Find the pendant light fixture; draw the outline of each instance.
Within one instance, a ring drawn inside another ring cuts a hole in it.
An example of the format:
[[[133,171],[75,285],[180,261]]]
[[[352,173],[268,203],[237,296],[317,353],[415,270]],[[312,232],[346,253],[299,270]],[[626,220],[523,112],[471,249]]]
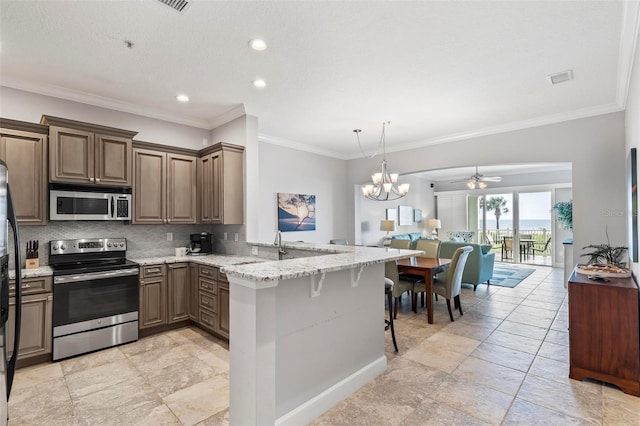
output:
[[[398,173],[389,173],[387,168],[385,130],[386,126],[389,122],[383,124],[379,148],[381,145],[383,154],[381,168],[381,172],[372,175],[372,183],[362,187],[363,195],[367,198],[376,201],[387,201],[399,199],[407,195],[410,184],[404,184],[398,185]],[[362,147],[360,142],[359,135],[362,129],[354,129],[353,132],[356,133],[357,140],[362,152]],[[375,157],[376,153],[371,158]]]

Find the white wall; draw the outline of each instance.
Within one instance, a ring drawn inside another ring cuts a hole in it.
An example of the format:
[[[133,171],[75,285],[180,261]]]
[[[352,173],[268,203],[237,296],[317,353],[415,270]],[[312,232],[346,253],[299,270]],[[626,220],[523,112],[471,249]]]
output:
[[[387,153],[388,162],[395,172],[403,174],[426,170],[479,165],[508,164],[550,162],[572,162],[572,172],[574,212],[574,249],[578,255],[581,247],[606,241],[605,230],[607,226],[612,244],[623,244],[627,241],[625,212],[626,208],[626,189],[625,168],[626,154],[624,132],[624,113],[620,112],[493,135],[399,152]],[[360,184],[367,181],[371,172],[378,169],[377,159],[349,160],[349,178],[352,184]],[[635,120],[640,122],[636,108]],[[639,145],[640,134],[635,139]],[[350,234],[356,233],[352,227]]]
[[[360,214],[356,216],[356,226],[360,225],[360,236],[356,235],[354,240],[356,244],[367,245],[381,245],[387,233],[380,230],[380,221],[386,219],[386,209],[394,209],[398,212],[398,206],[409,206],[413,208],[422,210],[422,222],[415,222],[410,225],[399,226],[396,221],[396,232],[391,232],[390,235],[414,232],[428,233],[427,224],[427,219],[435,217],[435,201],[433,190],[430,186],[430,181],[411,176],[400,176],[399,183],[410,183],[409,193],[403,198],[393,201],[375,201],[364,198],[359,191],[354,201],[359,204]]]
[[[281,237],[286,241],[298,241],[326,243],[331,239],[348,237],[348,229],[353,217],[353,199],[347,197],[352,193],[347,185],[347,163],[343,160],[336,159],[283,147],[260,141],[259,148],[259,159],[260,169],[258,202],[259,216],[258,242],[272,242],[277,230],[277,193],[295,193],[316,195],[316,231],[284,232]]]
[[[192,149],[200,149],[204,147],[203,140],[211,145],[211,134],[210,130],[178,124],[133,114],[52,97],[0,86],[0,116],[4,118],[19,120],[35,123],[39,123],[42,115],[48,115],[112,127],[139,132],[134,139],[143,141]]]
[[[640,158],[640,42],[636,42],[635,60],[632,72],[625,117],[626,143],[626,153],[632,148],[636,148]],[[632,264],[632,271],[638,278],[640,271],[640,264],[636,262]],[[627,247],[631,241],[630,234],[632,231],[628,230]],[[628,204],[625,213],[629,218],[630,207]],[[638,221],[637,215],[633,220]]]

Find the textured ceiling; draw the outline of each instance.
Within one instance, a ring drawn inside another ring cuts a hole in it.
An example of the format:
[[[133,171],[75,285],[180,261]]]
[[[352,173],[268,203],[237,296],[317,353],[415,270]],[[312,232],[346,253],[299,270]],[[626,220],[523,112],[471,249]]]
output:
[[[352,129],[361,127],[364,150],[375,151],[383,121],[392,121],[387,131],[388,151],[624,109],[638,20],[638,2],[605,1],[339,2],[212,1],[194,0],[181,14],[155,0],[133,1],[1,1],[0,6],[0,84],[207,128],[211,128],[245,112],[259,117],[261,139],[345,158],[360,156]],[[575,80],[552,87],[547,80],[547,74],[573,69]],[[248,47],[249,39],[260,37],[268,43],[268,50],[258,53]],[[189,104],[176,103],[174,96],[185,92],[192,98]],[[266,80],[267,88],[255,89],[250,83],[258,77]],[[131,40],[135,47],[127,49],[123,40]]]

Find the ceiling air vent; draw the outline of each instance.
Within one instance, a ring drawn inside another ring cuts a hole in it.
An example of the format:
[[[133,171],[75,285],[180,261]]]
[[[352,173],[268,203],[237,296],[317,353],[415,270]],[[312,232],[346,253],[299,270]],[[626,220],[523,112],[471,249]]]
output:
[[[188,1],[184,0],[157,0],[164,4],[171,7],[179,12],[182,12],[186,7],[189,3]]]
[[[549,75],[547,77],[549,80],[551,84],[557,84],[572,80],[573,78],[573,71],[571,70],[570,70],[558,73]]]

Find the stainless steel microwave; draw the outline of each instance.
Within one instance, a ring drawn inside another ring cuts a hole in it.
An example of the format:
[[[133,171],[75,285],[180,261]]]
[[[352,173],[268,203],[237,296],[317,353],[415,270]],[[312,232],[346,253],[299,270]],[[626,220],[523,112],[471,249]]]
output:
[[[131,220],[131,194],[118,192],[91,192],[82,190],[55,190],[51,189],[49,192],[50,196],[50,220],[54,221],[75,220],[84,220],[101,221],[120,220],[122,221]]]

